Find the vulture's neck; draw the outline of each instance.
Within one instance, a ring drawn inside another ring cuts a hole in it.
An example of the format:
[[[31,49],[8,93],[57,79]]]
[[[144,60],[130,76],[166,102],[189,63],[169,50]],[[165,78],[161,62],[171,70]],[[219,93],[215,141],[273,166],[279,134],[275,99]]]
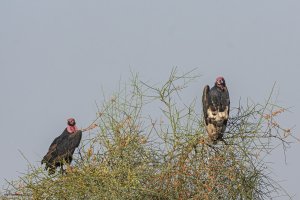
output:
[[[78,129],[76,126],[70,126],[68,125],[67,127],[67,131],[71,134],[75,133]]]

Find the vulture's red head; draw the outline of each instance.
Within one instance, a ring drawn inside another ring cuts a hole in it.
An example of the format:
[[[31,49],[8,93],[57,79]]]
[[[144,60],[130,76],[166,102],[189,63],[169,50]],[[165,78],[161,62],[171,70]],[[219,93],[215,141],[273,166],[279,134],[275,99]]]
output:
[[[67,120],[67,125],[68,123],[67,130],[70,134],[74,133],[79,129],[76,127],[76,123],[74,118],[71,118]]]
[[[76,124],[75,119],[74,118],[70,118],[67,120],[67,124],[70,126],[75,126]]]
[[[221,77],[217,77],[216,80],[215,85],[220,88],[223,89],[225,87],[226,87],[225,81],[224,77],[220,76]]]

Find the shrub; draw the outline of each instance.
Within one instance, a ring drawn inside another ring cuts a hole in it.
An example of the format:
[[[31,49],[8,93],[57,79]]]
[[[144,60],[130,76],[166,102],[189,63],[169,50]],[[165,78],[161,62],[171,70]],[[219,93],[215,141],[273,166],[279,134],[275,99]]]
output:
[[[18,180],[10,182],[8,192],[12,193],[19,192],[21,199],[118,199],[222,199],[230,200],[245,199],[269,199],[282,195],[289,196],[273,178],[266,159],[269,154],[276,146],[281,145],[284,152],[293,138],[290,129],[283,129],[277,121],[278,115],[283,114],[286,110],[271,103],[271,97],[263,104],[249,103],[232,108],[224,139],[227,144],[220,142],[216,145],[210,144],[206,134],[202,115],[198,108],[199,103],[196,99],[187,105],[181,98],[181,93],[197,76],[193,76],[194,71],[179,75],[175,68],[171,73],[169,79],[160,86],[155,86],[140,81],[137,75],[133,75],[130,83],[123,86],[110,98],[105,100],[98,108],[97,117],[95,121],[99,127],[96,133],[92,133],[83,140],[71,166],[66,166],[66,174],[62,175],[58,173],[50,176],[39,166],[29,165],[28,171]]]

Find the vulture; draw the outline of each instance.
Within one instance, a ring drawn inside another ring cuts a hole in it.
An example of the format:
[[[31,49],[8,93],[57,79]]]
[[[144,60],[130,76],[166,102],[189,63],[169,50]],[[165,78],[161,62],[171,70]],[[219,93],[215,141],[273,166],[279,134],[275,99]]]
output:
[[[228,119],[229,118],[230,104],[229,92],[226,86],[225,79],[222,77],[217,77],[215,84],[211,89],[207,84],[204,88],[202,99],[203,108],[203,112],[206,129],[209,137],[213,144],[216,144],[220,140],[224,141],[223,138],[223,134],[225,131]]]
[[[82,132],[89,130],[97,126],[93,125],[86,129],[80,130],[77,129],[76,123],[74,118],[71,118],[67,120],[67,126],[61,135],[55,138],[54,140],[51,144],[47,153],[43,158],[41,162],[42,165],[45,164],[45,170],[48,170],[49,175],[54,174],[56,170],[57,167],[60,167],[62,172],[64,171],[63,169],[63,165],[65,164],[69,164],[71,163],[73,158],[73,154],[75,150],[79,145],[82,137]]]

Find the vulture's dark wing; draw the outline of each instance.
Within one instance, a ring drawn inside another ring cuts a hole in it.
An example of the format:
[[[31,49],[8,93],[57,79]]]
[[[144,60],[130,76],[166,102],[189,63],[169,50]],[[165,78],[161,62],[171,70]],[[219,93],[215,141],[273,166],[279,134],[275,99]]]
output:
[[[59,160],[65,160],[65,161],[70,163],[72,159],[73,154],[76,148],[77,147],[78,147],[81,140],[82,135],[82,131],[78,131],[75,133],[71,134],[67,133],[63,136],[59,142],[56,147],[55,154],[53,154],[55,157],[56,155]]]
[[[225,95],[228,108],[228,115],[229,117],[230,107],[230,98],[229,93],[227,87],[225,89]]]
[[[46,168],[51,167],[49,168],[57,166],[64,161],[68,162],[69,164],[72,160],[72,156],[77,146],[78,147],[81,140],[82,135],[82,131],[77,131],[76,133],[70,134],[66,131],[68,130],[66,128],[63,133],[53,141],[49,148],[48,152],[44,157],[41,164],[46,163]]]
[[[72,156],[75,150],[79,145],[82,137],[82,131],[80,130],[72,134],[68,134],[68,138],[66,140],[62,141],[62,145],[59,146],[58,150],[60,155],[69,154],[69,156]]]
[[[53,161],[57,156],[57,145],[60,144],[63,138],[67,136],[66,135],[65,130],[61,135],[55,138],[51,144],[46,155],[44,156],[42,162],[41,160],[41,164],[45,163],[48,164],[53,162]]]
[[[229,116],[230,110],[230,100],[229,93],[227,87],[225,87],[224,93],[223,97],[224,95],[224,103],[228,110],[227,111],[228,117],[225,121],[224,119],[224,124],[226,127]]]
[[[210,88],[207,84],[204,88],[202,98],[202,102],[203,112],[206,126],[207,125],[208,125],[207,117],[208,117],[207,111],[209,108],[211,99],[210,98]]]

